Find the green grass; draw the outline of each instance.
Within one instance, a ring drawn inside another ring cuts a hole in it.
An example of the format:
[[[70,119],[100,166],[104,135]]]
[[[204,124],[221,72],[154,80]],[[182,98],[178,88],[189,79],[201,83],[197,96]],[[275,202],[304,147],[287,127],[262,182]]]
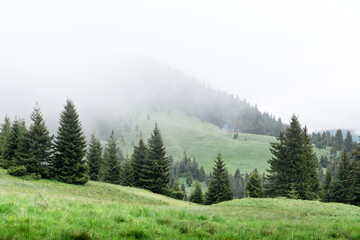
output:
[[[47,180],[25,180],[7,175],[4,170],[0,170],[0,239],[360,239],[360,208],[342,204],[327,204],[314,201],[307,201],[282,199],[249,199],[235,200],[211,206],[202,206],[172,199],[143,190],[101,183],[91,182],[83,186],[70,185]]]
[[[120,147],[125,154],[131,154],[133,150],[132,144],[138,144],[139,138],[139,132],[135,132],[135,126],[138,125],[144,139],[148,140],[156,122],[162,133],[168,156],[172,155],[175,161],[182,160],[184,151],[198,162],[200,166],[204,167],[207,173],[212,169],[217,154],[220,150],[229,172],[234,173],[237,168],[242,172],[250,172],[257,168],[260,172],[264,172],[268,167],[267,160],[271,158],[270,147],[270,143],[276,141],[275,137],[260,135],[240,133],[238,139],[233,139],[233,133],[229,133],[212,124],[199,120],[198,118],[190,117],[180,112],[173,112],[169,113],[161,112],[150,112],[150,120],[147,120],[147,114],[146,112],[134,118],[128,132],[123,130],[122,133],[124,136],[125,144],[120,143]],[[329,150],[320,150],[314,149],[321,155],[329,154]]]

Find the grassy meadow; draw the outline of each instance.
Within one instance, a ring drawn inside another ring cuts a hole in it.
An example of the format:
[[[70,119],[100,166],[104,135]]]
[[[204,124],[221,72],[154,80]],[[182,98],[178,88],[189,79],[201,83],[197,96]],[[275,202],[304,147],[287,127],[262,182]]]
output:
[[[333,203],[322,203],[315,201],[292,200],[280,198],[276,199],[249,199],[235,200],[210,206],[203,206],[176,200],[152,193],[145,190],[102,183],[90,182],[83,186],[72,185],[46,180],[26,180],[7,175],[5,170],[0,170],[0,239],[360,239],[360,208],[348,205]]]
[[[120,143],[120,147],[124,154],[131,154],[133,150],[133,143],[138,144],[140,130],[142,133],[142,137],[146,140],[149,138],[156,122],[162,133],[168,156],[172,155],[175,161],[182,160],[184,151],[198,162],[199,166],[203,166],[208,174],[212,168],[217,154],[220,150],[229,172],[234,173],[237,168],[242,172],[250,172],[257,168],[261,173],[265,171],[268,166],[267,160],[271,158],[270,147],[270,143],[276,141],[275,137],[260,135],[240,133],[238,139],[233,139],[233,133],[225,131],[214,125],[186,115],[180,112],[173,111],[169,113],[163,112],[149,112],[150,120],[147,120],[147,112],[140,113],[135,117],[127,131],[121,130],[124,137],[125,143]],[[330,150],[317,149],[313,148],[320,158],[321,155],[329,155]],[[138,131],[134,130],[138,124]]]

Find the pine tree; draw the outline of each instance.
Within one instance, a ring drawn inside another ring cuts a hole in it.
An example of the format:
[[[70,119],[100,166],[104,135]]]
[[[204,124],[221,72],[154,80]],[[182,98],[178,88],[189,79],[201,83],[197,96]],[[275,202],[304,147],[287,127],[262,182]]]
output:
[[[204,202],[204,198],[200,183],[197,180],[195,183],[195,188],[191,194],[189,199],[191,203],[192,202],[200,204],[203,204]]]
[[[19,120],[15,119],[12,125],[11,124],[11,129],[9,133],[8,138],[5,143],[3,150],[3,158],[2,167],[6,169],[7,169],[13,166],[18,166],[17,159],[16,160],[19,145],[20,142],[23,129]]]
[[[155,193],[167,194],[168,190],[168,184],[170,180],[170,171],[169,173],[170,168],[169,159],[165,156],[166,154],[165,148],[163,142],[158,126],[156,124],[152,134],[148,142],[149,150],[148,157],[148,161],[150,169],[147,169],[148,171],[149,180],[144,187],[150,190]]]
[[[273,155],[272,159],[268,160],[270,167],[268,176],[267,174],[268,183],[266,186],[267,194],[272,197],[282,196],[287,197],[289,192],[294,188],[302,199],[316,199],[319,188],[319,179],[317,171],[318,165],[315,158],[306,128],[302,129],[297,117],[294,114],[291,119],[290,127],[289,127],[277,137],[278,143],[271,143],[271,147],[270,150]]]
[[[174,180],[174,185],[173,187],[171,196],[176,199],[182,200],[184,197],[184,195],[185,191],[183,191],[180,189],[180,185],[177,177],[175,181]]]
[[[38,106],[36,106],[33,111],[30,117],[32,121],[29,130],[30,146],[31,152],[34,162],[33,168],[31,172],[38,174],[45,178],[49,178],[52,171],[53,150],[53,146],[52,142],[53,140],[53,136],[50,136],[49,132],[46,126],[42,115]]]
[[[346,150],[344,150],[341,159],[339,163],[338,170],[336,176],[336,177],[331,188],[332,201],[337,202],[344,203],[348,203],[351,182],[350,163],[349,159],[347,155]]]
[[[323,185],[322,184],[322,189],[321,200],[324,202],[331,202],[332,200],[331,187],[332,189],[332,177],[331,170],[328,168],[327,168]]]
[[[77,111],[72,101],[68,100],[65,105],[60,117],[60,124],[55,142],[55,147],[56,151],[54,163],[55,178],[60,181],[73,184],[85,184],[89,180],[88,171],[88,167],[84,159],[86,152],[86,143]]]
[[[86,157],[88,166],[89,166],[89,172],[90,180],[97,181],[99,180],[99,175],[100,167],[102,163],[102,147],[100,142],[93,134],[90,141],[89,146]]]
[[[130,157],[126,155],[124,160],[121,165],[120,177],[121,179],[121,185],[126,186],[134,186],[134,171],[132,161]]]
[[[352,153],[351,152],[354,148],[354,144],[352,139],[352,135],[351,135],[350,131],[347,131],[346,137],[344,141],[344,148],[348,153]]]
[[[231,200],[233,196],[232,195],[229,179],[225,166],[224,162],[223,162],[221,153],[219,153],[216,160],[215,161],[215,165],[213,169],[212,176],[210,180],[208,188],[208,192],[206,194],[206,201],[205,199],[206,204],[211,204],[218,203],[224,201]]]
[[[232,187],[233,197],[236,199],[240,199],[244,197],[244,181],[243,177],[242,177],[239,169],[236,169],[233,179],[232,183]]]
[[[0,128],[0,167],[5,167],[4,152],[8,144],[8,140],[11,130],[11,122],[9,117],[5,116],[4,121],[1,125]]]
[[[245,191],[245,195],[248,197],[255,198],[260,198],[264,196],[264,193],[261,181],[261,178],[257,170],[256,168],[250,176],[246,185]]]
[[[351,171],[351,181],[349,201],[350,203],[355,205],[360,206],[360,144],[357,144],[357,146],[353,153],[351,157],[352,158]]]
[[[342,131],[341,129],[338,129],[336,132],[334,139],[336,143],[337,149],[337,151],[342,151],[343,149],[344,141]]]
[[[121,179],[120,172],[121,171],[120,158],[118,153],[119,151],[116,140],[114,136],[114,131],[112,131],[105,147],[104,154],[103,163],[101,166],[101,175],[100,179],[105,182],[116,184],[120,184]]]
[[[145,188],[146,185],[149,181],[148,176],[150,176],[146,173],[150,173],[146,170],[151,170],[151,166],[149,163],[148,158],[148,154],[149,150],[145,143],[144,143],[143,139],[139,139],[139,146],[134,146],[134,150],[132,156],[132,163],[134,178],[134,186],[140,188]]]

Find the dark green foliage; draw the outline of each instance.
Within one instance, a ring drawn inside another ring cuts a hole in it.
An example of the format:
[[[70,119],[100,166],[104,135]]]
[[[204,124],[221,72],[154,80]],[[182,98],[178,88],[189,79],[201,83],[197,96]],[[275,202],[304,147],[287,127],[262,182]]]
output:
[[[350,203],[355,205],[360,206],[360,144],[358,144],[351,157],[352,158],[351,171],[351,183],[349,201]]]
[[[148,169],[152,169],[148,161],[148,148],[144,142],[142,138],[139,141],[139,146],[134,146],[134,150],[132,156],[132,163],[134,179],[134,186],[137,187],[141,188],[145,186],[148,181],[148,177],[147,172]]]
[[[337,149],[335,150],[339,151],[342,151],[343,149],[344,141],[342,131],[341,129],[338,129],[336,132],[334,139],[334,140],[336,144]]]
[[[318,165],[315,158],[309,138],[305,127],[303,130],[297,118],[294,114],[291,119],[290,127],[288,128],[277,137],[278,143],[271,143],[271,147],[270,150],[273,156],[268,162],[270,166],[269,173],[267,176],[268,184],[266,184],[267,194],[272,197],[282,196],[287,197],[289,192],[295,188],[301,199],[316,199],[319,188]]]
[[[236,199],[240,199],[244,197],[245,193],[244,194],[245,185],[244,178],[242,177],[239,169],[236,169],[235,173],[233,177],[231,177],[232,181],[232,187],[233,197]]]
[[[54,163],[54,170],[56,175],[56,179],[63,182],[75,184],[85,184],[89,180],[88,171],[88,167],[84,159],[86,152],[86,145],[85,136],[84,136],[78,114],[72,101],[68,100],[65,105],[60,117],[60,125],[58,129],[57,136],[55,141],[56,151]]]
[[[206,194],[205,200],[206,204],[210,204],[219,203],[219,202],[231,200],[233,196],[232,195],[228,174],[225,168],[225,165],[222,159],[221,153],[219,153],[215,161],[215,165],[209,182],[208,191]]]
[[[192,176],[190,172],[189,171],[186,177],[186,182],[189,187],[192,185],[193,179],[192,181]]]
[[[90,180],[97,181],[99,180],[99,175],[100,167],[102,163],[102,147],[100,142],[93,134],[90,141],[89,146],[86,157],[88,166],[89,166],[89,172]]]
[[[256,198],[260,198],[264,196],[264,193],[261,181],[262,181],[257,169],[255,169],[248,179],[245,190],[245,196],[247,197]]]
[[[4,144],[2,156],[2,167],[6,169],[12,166],[16,166],[17,165],[16,161],[17,161],[16,157],[18,150],[19,145],[21,136],[23,134],[21,124],[19,120],[15,120],[12,125],[7,139],[5,143]]]
[[[116,140],[114,136],[114,131],[112,131],[106,145],[104,152],[103,164],[101,165],[100,176],[100,180],[106,182],[116,184],[120,184],[121,180],[120,171],[121,171],[120,158],[118,153],[119,151]]]
[[[346,152],[346,150],[344,150],[340,161],[339,164],[335,180],[333,182],[331,189],[330,188],[332,197],[333,196],[331,199],[332,201],[337,202],[344,203],[348,203],[349,196],[351,184],[350,162]]]
[[[171,197],[172,197],[176,199],[182,200],[184,197],[184,193],[180,188],[178,179],[177,178],[174,182],[174,184],[173,188],[171,192]]]
[[[164,193],[168,191],[168,184],[170,181],[170,165],[169,160],[166,156],[165,147],[161,136],[160,131],[156,124],[154,129],[148,142],[149,149],[148,156],[148,164],[146,165],[147,175],[148,175],[147,182],[143,187],[150,190],[155,193]]]
[[[134,186],[134,171],[132,161],[127,155],[121,165],[121,170],[120,175],[121,181],[121,185],[126,186]]]
[[[8,118],[7,115],[4,119],[4,122],[1,124],[0,129],[0,167],[6,167],[6,162],[4,158],[4,152],[6,148],[8,145],[8,140],[11,130],[11,125],[10,118]]]
[[[318,170],[319,179],[321,184],[324,182],[324,178],[325,178],[322,167],[320,164]]]
[[[198,182],[195,183],[195,188],[191,194],[189,200],[191,202],[197,203],[199,204],[203,204],[204,202],[204,198],[200,183]]]
[[[9,175],[18,176],[23,176],[27,174],[27,168],[23,165],[19,165],[21,166],[12,166],[8,168],[8,173]]]
[[[321,199],[324,202],[330,202],[332,199],[331,189],[332,187],[332,177],[331,170],[328,168],[327,168],[323,185],[322,184]]]
[[[327,157],[328,156],[323,156],[323,154],[320,158],[320,163],[321,167],[326,168],[327,168],[329,161]]]
[[[31,155],[33,159],[33,163],[32,168],[27,170],[31,173],[39,174],[45,178],[49,178],[52,171],[53,150],[53,146],[52,141],[53,141],[53,137],[49,135],[49,132],[46,126],[42,115],[38,106],[36,106],[33,111],[30,117],[33,123],[30,125],[29,132]]]
[[[347,131],[346,137],[344,141],[344,148],[348,153],[352,153],[351,152],[355,147],[356,146],[353,141],[352,139],[352,135],[351,135],[350,131]]]
[[[199,168],[198,164],[195,159],[191,160],[191,158],[187,156],[186,152],[184,152],[184,158],[179,162],[174,163],[176,164],[172,164],[172,172],[174,176],[179,177],[184,177],[188,180],[187,181],[188,186],[189,184],[191,185],[193,180],[197,180],[197,181],[201,182],[205,181],[206,177],[206,175],[203,167]]]

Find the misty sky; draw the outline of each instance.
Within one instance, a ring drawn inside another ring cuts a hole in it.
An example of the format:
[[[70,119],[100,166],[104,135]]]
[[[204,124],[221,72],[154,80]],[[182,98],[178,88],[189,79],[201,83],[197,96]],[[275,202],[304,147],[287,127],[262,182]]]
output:
[[[258,105],[259,109],[280,116],[286,123],[293,113],[299,115],[301,122],[311,130],[338,128],[360,129],[360,93],[360,3],[356,1],[152,1],[105,1],[66,1],[40,1],[0,1],[0,112],[3,117],[5,111],[11,115],[16,113],[21,105],[29,114],[37,100],[43,108],[60,111],[67,97],[81,102],[81,93],[85,94],[86,84],[90,81],[95,88],[101,79],[113,78],[126,60],[126,56],[142,56],[168,65],[215,87],[247,99],[250,103]]]

